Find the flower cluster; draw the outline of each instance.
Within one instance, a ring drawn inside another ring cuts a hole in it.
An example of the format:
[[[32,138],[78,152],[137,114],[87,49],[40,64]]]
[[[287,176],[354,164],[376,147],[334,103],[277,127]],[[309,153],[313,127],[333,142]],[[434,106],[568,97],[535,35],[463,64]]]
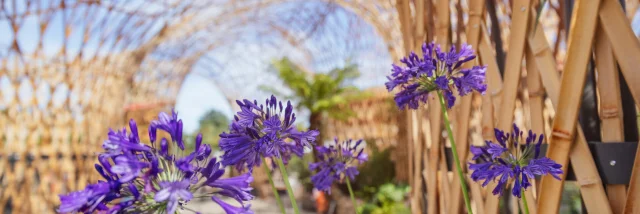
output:
[[[423,58],[412,52],[408,57],[399,60],[406,65],[403,67],[393,64],[392,72],[385,84],[387,89],[391,91],[397,87],[401,89],[394,97],[396,104],[403,109],[407,106],[412,109],[417,109],[420,103],[426,103],[428,92],[433,91],[440,90],[446,98],[449,109],[454,105],[456,98],[452,91],[454,87],[461,97],[475,90],[483,94],[486,90],[485,75],[486,66],[475,66],[470,69],[460,69],[461,65],[466,62],[473,60],[475,56],[470,45],[463,45],[458,53],[453,46],[448,53],[442,52],[440,46],[433,43],[422,45]]]
[[[318,173],[311,177],[311,180],[315,187],[319,190],[325,191],[330,193],[332,183],[336,180],[340,180],[342,175],[343,175],[349,179],[353,180],[359,173],[356,167],[350,165],[353,160],[357,160],[360,164],[368,160],[367,154],[363,153],[364,148],[358,148],[362,142],[362,140],[358,140],[354,144],[352,140],[348,140],[340,143],[336,137],[335,144],[328,147],[316,146],[317,155],[319,162],[309,164],[309,170],[318,170]]]
[[[540,135],[535,144],[536,136],[530,129],[526,141],[525,149],[511,149],[515,152],[509,152],[508,145],[512,143],[514,148],[517,148],[523,137],[523,133],[514,123],[514,128],[511,134],[495,129],[496,140],[500,143],[497,144],[486,140],[486,146],[482,147],[471,146],[471,150],[473,158],[478,163],[469,163],[469,169],[473,171],[471,178],[475,181],[484,180],[482,185],[486,186],[490,181],[498,179],[498,183],[492,193],[495,195],[502,194],[509,179],[513,178],[515,182],[512,194],[517,197],[521,197],[521,191],[526,189],[531,186],[530,179],[534,179],[537,176],[550,175],[560,180],[559,175],[563,173],[561,165],[546,157],[539,157],[541,144],[545,135]]]
[[[85,213],[138,213],[157,212],[174,214],[178,209],[184,209],[184,205],[195,197],[209,197],[216,202],[228,213],[253,213],[249,209],[250,205],[243,203],[252,199],[250,183],[253,179],[250,173],[230,178],[221,178],[224,173],[224,165],[214,157],[210,157],[212,147],[202,144],[202,134],[197,136],[195,142],[195,150],[186,156],[178,156],[184,153],[184,145],[182,137],[182,121],[177,118],[177,114],[173,111],[172,116],[162,112],[157,120],[152,122],[149,129],[149,135],[151,142],[151,147],[140,142],[136,122],[131,120],[129,124],[131,134],[124,129],[117,131],[111,130],[103,144],[104,152],[98,156],[99,163],[94,166],[104,180],[97,183],[88,185],[85,189],[60,196],[61,204],[58,211],[62,213],[78,212]],[[156,133],[158,129],[165,131],[170,135],[172,144],[165,138],[161,139],[159,145],[156,144]],[[241,206],[237,207],[220,200],[221,196],[233,198],[239,202]]]
[[[314,130],[306,131],[298,131],[293,125],[296,119],[295,113],[293,113],[293,107],[288,100],[284,109],[282,102],[277,101],[276,97],[272,95],[269,99],[266,100],[264,105],[258,105],[257,101],[252,102],[248,100],[236,101],[241,110],[235,116],[228,133],[221,133],[219,145],[221,149],[224,153],[222,162],[226,165],[235,165],[237,170],[241,171],[245,169],[252,170],[254,166],[259,166],[263,157],[271,157],[282,158],[285,163],[291,158],[292,154],[302,156],[305,147],[310,147],[314,144],[319,132]]]

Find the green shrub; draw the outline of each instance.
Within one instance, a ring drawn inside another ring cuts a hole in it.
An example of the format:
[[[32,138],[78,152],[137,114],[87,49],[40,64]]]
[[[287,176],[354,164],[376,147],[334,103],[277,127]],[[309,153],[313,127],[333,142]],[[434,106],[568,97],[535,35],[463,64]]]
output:
[[[410,187],[405,185],[397,185],[390,183],[388,183],[381,186],[375,194],[372,201],[363,205],[359,207],[359,213],[366,214],[399,214],[410,213],[410,209],[404,202],[406,197],[410,190]]]

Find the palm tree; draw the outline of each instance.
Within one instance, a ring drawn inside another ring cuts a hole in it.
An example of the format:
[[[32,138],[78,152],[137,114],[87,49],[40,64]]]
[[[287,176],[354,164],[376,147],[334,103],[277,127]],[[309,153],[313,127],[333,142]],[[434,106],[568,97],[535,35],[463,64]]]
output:
[[[324,126],[327,125],[322,122],[328,117],[339,120],[345,120],[354,115],[354,112],[348,108],[343,107],[353,101],[368,96],[356,87],[352,85],[352,81],[360,75],[356,65],[348,64],[343,68],[337,68],[325,73],[316,73],[308,72],[296,65],[286,58],[282,58],[273,62],[273,69],[286,87],[291,91],[289,96],[283,95],[282,91],[269,86],[260,86],[264,90],[273,93],[298,103],[298,108],[305,108],[310,112],[309,119],[310,125],[309,129],[318,130],[320,133],[316,141],[317,145],[322,145],[325,138]],[[332,194],[332,198],[337,201],[342,201],[337,199],[343,194]],[[313,152],[313,159],[318,162],[315,148]],[[338,205],[338,207],[343,207],[346,205]],[[348,200],[341,200],[348,203]]]
[[[330,117],[334,119],[345,120],[354,115],[354,112],[347,108],[340,108],[343,106],[355,100],[367,96],[356,87],[349,84],[360,75],[356,65],[349,64],[343,68],[337,68],[325,73],[314,73],[306,72],[300,67],[291,62],[287,57],[273,62],[273,70],[292,93],[288,96],[283,96],[282,91],[265,85],[260,87],[264,90],[278,95],[293,101],[298,102],[298,107],[307,109],[310,113],[309,120],[310,124],[309,128],[320,131],[318,138],[317,143],[322,144],[324,138],[323,133],[324,126],[323,122],[326,117]]]

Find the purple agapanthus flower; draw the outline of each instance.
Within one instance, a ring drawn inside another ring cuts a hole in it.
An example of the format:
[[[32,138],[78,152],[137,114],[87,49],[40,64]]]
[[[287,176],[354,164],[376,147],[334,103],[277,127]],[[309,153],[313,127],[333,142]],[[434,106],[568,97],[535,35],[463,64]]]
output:
[[[540,135],[535,143],[537,135],[530,130],[526,139],[526,144],[524,149],[512,149],[514,152],[509,152],[508,146],[512,145],[513,148],[517,148],[523,137],[523,133],[515,124],[512,133],[508,134],[495,128],[495,133],[498,144],[486,140],[486,146],[480,147],[471,146],[471,152],[476,163],[469,163],[469,169],[473,171],[470,177],[477,182],[484,179],[482,185],[485,186],[491,181],[497,180],[497,185],[492,192],[495,195],[501,195],[506,186],[510,178],[515,181],[512,194],[517,197],[521,198],[521,191],[526,189],[531,186],[530,180],[538,176],[550,175],[560,180],[559,175],[563,174],[562,166],[551,159],[544,157],[539,157],[541,144],[544,139],[544,135]]]
[[[288,100],[284,109],[282,102],[277,101],[276,97],[272,95],[263,105],[258,105],[257,101],[252,102],[248,100],[236,101],[240,107],[240,111],[235,115],[234,120],[231,124],[229,132],[224,132],[220,136],[219,146],[224,153],[222,163],[225,165],[235,165],[237,170],[242,171],[246,168],[252,170],[254,166],[260,166],[262,157],[269,157],[282,158],[285,163],[291,158],[291,154],[301,156],[304,147],[312,147],[319,132],[315,130],[303,131],[298,131],[293,125],[296,119],[292,104]]]
[[[87,186],[84,190],[73,192],[67,195],[60,195],[61,204],[58,210],[61,213],[79,212],[88,213],[92,213],[97,210],[103,210],[106,203],[116,198],[117,196],[116,190],[120,188],[120,184],[116,180],[111,182],[99,182],[95,184],[91,184]]]
[[[309,164],[309,170],[318,170],[318,172],[310,178],[316,189],[330,193],[331,186],[335,180],[340,180],[343,176],[353,181],[359,173],[356,167],[350,164],[355,160],[359,163],[367,162],[368,158],[367,153],[364,153],[364,148],[360,147],[362,140],[359,140],[354,143],[351,139],[340,143],[336,137],[335,144],[327,147],[319,146],[316,147],[317,155],[319,162]]]
[[[161,181],[159,184],[161,189],[155,194],[154,199],[157,202],[166,202],[167,204],[166,213],[175,213],[176,210],[180,201],[188,201],[193,198],[193,194],[189,191],[190,181],[188,180],[184,180],[180,181],[173,181],[175,182]]]
[[[152,121],[149,134],[151,147],[140,142],[135,121],[131,120],[129,124],[131,133],[124,129],[116,132],[112,130],[108,134],[108,140],[104,141],[103,147],[106,151],[98,155],[98,163],[95,168],[104,179],[95,184],[88,185],[85,189],[65,195],[60,195],[61,205],[58,211],[62,213],[72,213],[76,212],[89,213],[146,213],[151,212],[174,213],[195,197],[211,197],[212,201],[216,202],[228,213],[253,213],[249,209],[250,205],[244,203],[253,199],[250,184],[253,180],[251,173],[246,173],[239,176],[223,179],[224,169],[227,165],[222,164],[215,157],[211,157],[211,146],[202,143],[202,134],[198,135],[195,140],[195,150],[187,154],[183,154],[184,144],[182,140],[182,122],[177,117],[177,113],[173,112],[171,118],[165,113],[161,113],[158,120]],[[172,139],[163,138],[159,144],[155,143],[157,129],[166,131]],[[237,207],[221,201],[219,197],[227,197],[235,199],[239,203]]]
[[[184,143],[182,137],[182,126],[183,128],[182,120],[178,119],[178,114],[174,111],[172,111],[172,115],[171,117],[167,114],[165,112],[161,112],[158,116],[158,120],[152,121],[149,127],[150,138],[153,143],[155,141],[156,133],[157,129],[163,130],[170,134],[171,138],[178,146],[182,150],[184,150]]]
[[[453,46],[449,52],[443,52],[439,46],[432,43],[422,45],[423,58],[412,52],[409,56],[400,60],[405,66],[392,65],[391,75],[387,77],[386,88],[391,91],[398,87],[400,88],[399,92],[395,95],[394,99],[398,107],[403,108],[408,107],[412,109],[417,109],[421,103],[426,103],[429,92],[434,91],[439,91],[443,93],[447,101],[448,109],[454,105],[456,98],[453,92],[455,88],[458,92],[459,96],[463,96],[474,91],[484,93],[487,87],[485,81],[485,66],[475,66],[469,69],[460,69],[462,64],[476,58],[470,45],[463,45],[458,52]]]

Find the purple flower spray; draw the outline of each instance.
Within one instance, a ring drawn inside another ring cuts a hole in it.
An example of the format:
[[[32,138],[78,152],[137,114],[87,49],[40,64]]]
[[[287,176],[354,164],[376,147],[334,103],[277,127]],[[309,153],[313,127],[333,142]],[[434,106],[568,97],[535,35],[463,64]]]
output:
[[[535,143],[537,135],[530,130],[526,139],[524,149],[519,149],[519,145],[523,138],[523,133],[514,123],[512,132],[509,134],[495,128],[495,134],[498,144],[487,140],[485,146],[481,147],[471,146],[472,158],[477,163],[469,163],[469,169],[473,171],[470,177],[477,182],[484,180],[481,186],[485,186],[491,181],[499,180],[492,192],[495,195],[501,195],[507,185],[509,179],[513,179],[515,183],[511,191],[512,195],[523,199],[525,212],[529,214],[526,198],[523,194],[526,189],[532,185],[530,180],[538,176],[550,175],[559,180],[562,173],[562,165],[546,157],[540,157],[540,147],[544,139],[544,135],[540,135]],[[510,151],[507,146],[511,144],[515,148]]]
[[[333,182],[345,178],[352,202],[357,211],[357,206],[352,188],[351,187],[350,180],[354,180],[359,173],[356,167],[351,164],[356,161],[360,164],[367,161],[368,157],[366,153],[364,153],[364,148],[360,147],[362,140],[359,140],[354,143],[351,139],[340,143],[336,137],[335,140],[335,144],[327,147],[319,146],[316,147],[317,155],[319,162],[309,164],[310,171],[318,170],[318,173],[311,177],[311,181],[318,190],[324,191],[330,193]]]
[[[254,166],[258,166],[268,157],[276,162],[285,182],[292,205],[296,214],[298,214],[299,210],[294,197],[285,167],[285,165],[292,157],[292,155],[303,156],[305,147],[309,148],[314,144],[319,132],[315,130],[303,131],[297,130],[293,125],[296,119],[295,113],[293,113],[293,106],[288,100],[285,106],[273,96],[266,100],[264,105],[258,105],[257,101],[252,102],[248,100],[236,101],[240,108],[230,126],[230,130],[220,135],[221,139],[219,143],[220,147],[223,152],[223,164],[235,166],[237,170],[241,171],[245,169],[252,171]],[[264,166],[281,210],[284,214],[284,207],[276,191],[271,175],[270,170],[265,164]]]
[[[400,60],[405,66],[392,65],[391,75],[387,77],[386,87],[390,92],[399,87],[399,91],[395,94],[394,99],[398,107],[402,109],[408,108],[417,109],[421,103],[426,103],[429,93],[435,91],[438,95],[442,111],[443,117],[453,151],[457,150],[450,123],[447,112],[447,109],[454,106],[456,99],[453,91],[457,91],[459,96],[464,96],[474,91],[484,94],[486,90],[485,75],[486,66],[475,66],[469,69],[463,69],[461,65],[475,59],[471,45],[462,45],[458,52],[455,47],[451,47],[450,52],[443,52],[439,46],[432,43],[422,45],[422,58],[412,52],[409,56]],[[456,152],[454,152],[453,156],[465,203],[468,213],[472,213],[469,196],[464,177],[460,160]]]
[[[184,146],[182,136],[182,121],[177,118],[177,114],[173,112],[171,116],[162,112],[157,120],[152,121],[148,131],[152,147],[141,143],[135,121],[131,120],[129,124],[131,133],[124,129],[117,131],[109,130],[108,139],[103,142],[104,152],[99,155],[95,168],[104,179],[94,184],[88,185],[85,189],[60,196],[61,204],[57,212],[64,213],[152,213],[159,212],[172,214],[188,208],[184,207],[192,198],[207,197],[217,203],[229,214],[241,213],[245,214],[254,213],[249,209],[250,205],[244,203],[255,198],[249,192],[253,189],[249,186],[253,179],[250,173],[230,178],[222,178],[225,166],[214,157],[210,157],[211,153],[211,146],[202,144],[202,134],[197,135],[195,142],[195,150],[189,154],[184,155]],[[170,142],[165,138],[156,143],[156,133],[158,129],[165,131],[172,137]],[[241,206],[235,206],[222,201],[219,197],[229,197],[235,199]]]

